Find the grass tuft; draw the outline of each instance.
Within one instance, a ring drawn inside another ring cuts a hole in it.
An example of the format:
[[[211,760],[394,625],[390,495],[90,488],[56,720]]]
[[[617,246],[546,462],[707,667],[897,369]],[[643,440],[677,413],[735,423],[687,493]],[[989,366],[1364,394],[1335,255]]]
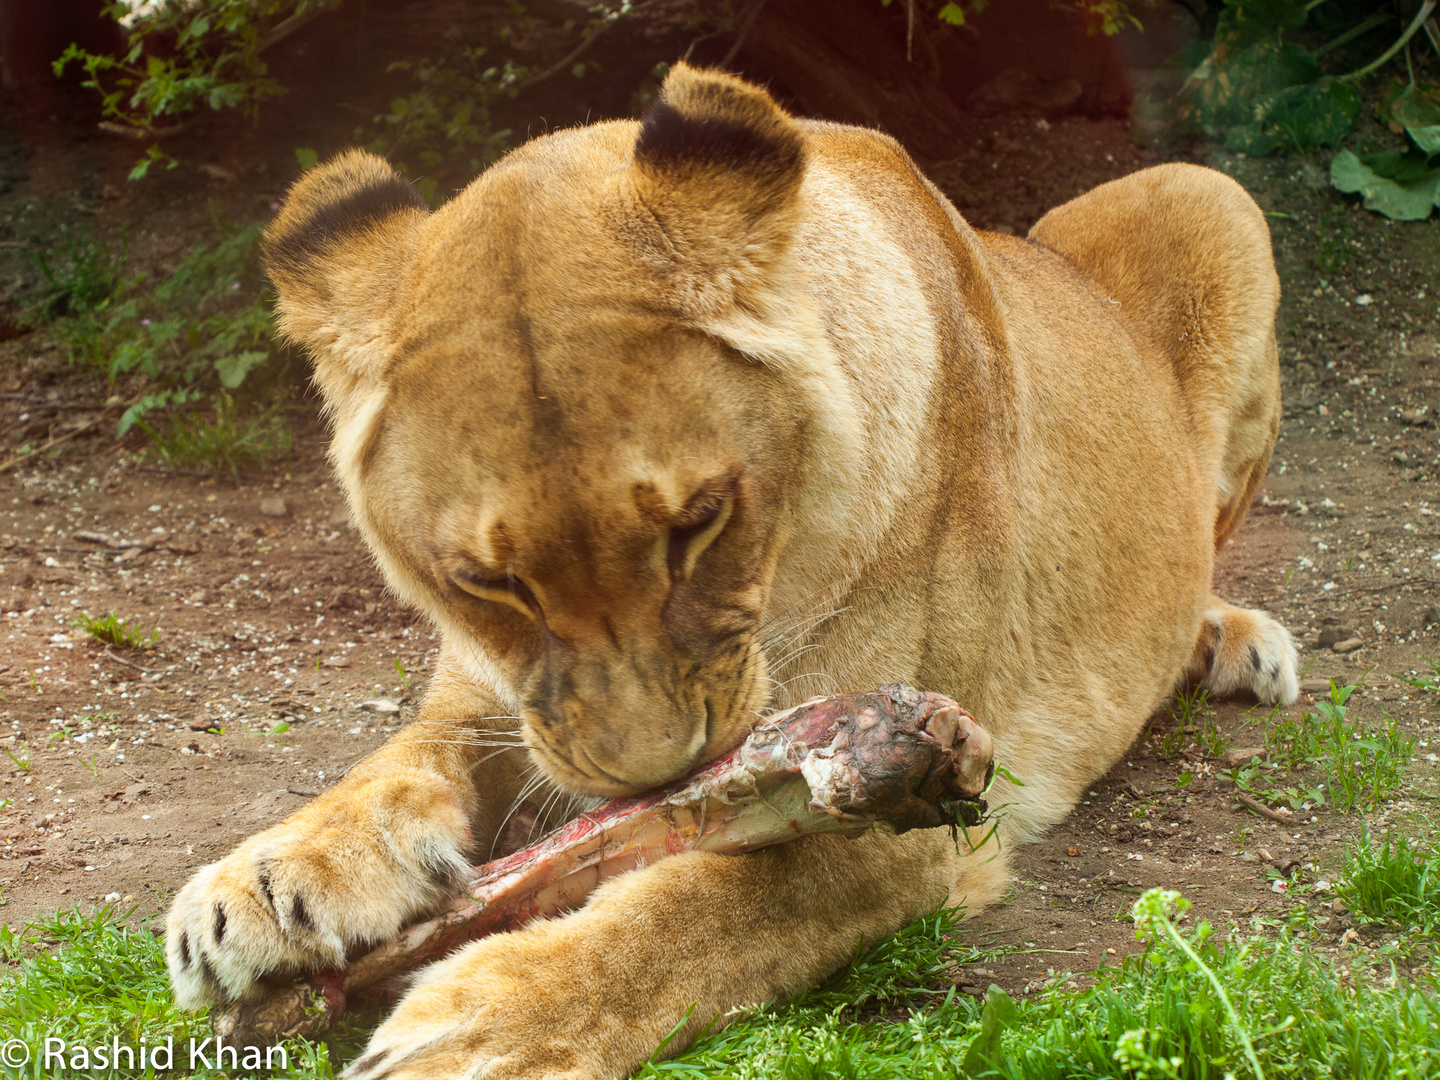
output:
[[[57,250],[32,253],[30,257],[45,282],[43,294],[36,304],[26,313],[25,320],[29,325],[38,326],[56,318],[90,314],[104,310],[127,285],[125,275],[128,247],[122,238],[118,254],[86,236],[74,236],[63,224],[60,229],[61,244]]]
[[[1397,836],[1387,829],[1383,843],[1376,845],[1366,829],[1348,852],[1336,891],[1361,923],[1377,923],[1415,929],[1432,936],[1440,925],[1440,856],[1431,848],[1422,848],[1403,835]]]
[[[238,481],[241,471],[262,471],[278,458],[288,455],[291,448],[291,430],[277,408],[261,409],[247,414],[228,393],[215,395],[213,420],[202,413],[192,412],[176,416],[168,424],[154,425],[142,420],[136,422],[152,441],[154,455],[166,466],[172,468],[198,467],[209,472],[229,471]]]
[[[137,623],[120,619],[113,610],[103,617],[97,619],[86,612],[80,613],[73,624],[82,629],[96,642],[121,648],[138,650],[152,648],[158,640],[159,628],[153,629],[148,639]]]
[[[1297,718],[1283,717],[1267,732],[1267,766],[1245,766],[1228,772],[1231,780],[1243,790],[1274,805],[1287,802],[1294,810],[1326,802],[1344,814],[1375,806],[1398,791],[1404,782],[1404,772],[1414,754],[1415,738],[1404,733],[1396,721],[1386,716],[1381,726],[1367,729],[1346,704],[1357,686],[1338,686],[1332,682],[1328,700],[1318,702],[1314,712],[1305,711]],[[1318,782],[1310,777],[1291,787],[1264,786],[1262,782],[1277,766],[1294,775],[1314,768],[1324,775]]]
[[[1425,692],[1440,693],[1440,661],[1433,658],[1423,658],[1425,663],[1429,665],[1430,669],[1428,673],[1420,674],[1413,672],[1411,676],[1405,680],[1409,685]]]

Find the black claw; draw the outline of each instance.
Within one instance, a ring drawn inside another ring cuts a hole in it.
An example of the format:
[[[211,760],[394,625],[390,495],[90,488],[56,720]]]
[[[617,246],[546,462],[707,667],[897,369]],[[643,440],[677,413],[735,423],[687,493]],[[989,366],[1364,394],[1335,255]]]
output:
[[[307,930],[315,930],[314,924],[301,898],[298,894],[293,899],[291,915],[295,924]]]
[[[1260,671],[1262,668],[1262,661],[1260,655],[1256,646],[1252,645],[1249,648],[1251,660],[1255,670]]]
[[[217,946],[222,943],[226,926],[227,919],[225,911],[222,905],[216,904],[215,908],[214,925],[214,938]]]
[[[185,968],[189,968],[192,963],[187,934],[182,932],[179,939],[179,946],[182,963]]]
[[[203,980],[208,984],[217,987],[219,986],[219,981],[214,970],[206,957],[202,954],[199,958],[199,964]]]

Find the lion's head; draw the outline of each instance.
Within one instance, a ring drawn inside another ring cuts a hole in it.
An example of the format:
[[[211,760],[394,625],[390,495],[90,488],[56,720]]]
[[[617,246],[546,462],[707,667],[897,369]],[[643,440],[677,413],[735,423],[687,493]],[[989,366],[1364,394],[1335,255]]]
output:
[[[568,789],[610,795],[657,785],[736,744],[772,695],[760,635],[780,563],[801,524],[833,517],[845,485],[833,401],[822,417],[812,405],[835,372],[809,360],[826,352],[790,244],[802,210],[807,151],[800,127],[762,91],[731,77],[679,67],[645,123],[619,122],[553,134],[516,150],[434,214],[378,157],[351,151],[300,179],[268,233],[265,248],[285,332],[310,348],[335,429],[331,456],[363,530],[392,587],[434,617],[471,672],[521,715],[526,740],[551,778]],[[811,473],[820,456],[835,475],[819,484]]]

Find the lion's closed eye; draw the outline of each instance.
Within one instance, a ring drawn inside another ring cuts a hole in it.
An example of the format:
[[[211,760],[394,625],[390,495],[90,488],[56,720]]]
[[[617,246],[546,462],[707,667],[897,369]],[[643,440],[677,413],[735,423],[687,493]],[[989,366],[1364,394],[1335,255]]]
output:
[[[533,591],[520,579],[513,575],[488,573],[478,567],[462,566],[451,570],[450,577],[457,587],[476,598],[510,606],[530,618],[537,618],[541,611],[541,606]]]
[[[733,500],[726,498],[703,503],[687,513],[686,519],[670,527],[667,540],[667,566],[672,577],[682,579],[690,576],[699,557],[723,530],[731,515]]]

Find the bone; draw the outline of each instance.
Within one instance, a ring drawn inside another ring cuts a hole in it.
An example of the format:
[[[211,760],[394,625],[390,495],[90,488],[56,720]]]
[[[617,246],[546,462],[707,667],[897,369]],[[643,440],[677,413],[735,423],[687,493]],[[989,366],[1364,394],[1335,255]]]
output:
[[[666,787],[641,796],[615,799],[557,829],[533,846],[474,869],[462,893],[434,916],[411,925],[341,971],[318,972],[256,1000],[231,1005],[215,1022],[215,1031],[234,1045],[256,1045],[324,1030],[357,998],[372,996],[404,974],[474,939],[578,908],[603,880],[690,850],[738,855],[806,836],[830,833],[853,836],[880,828],[900,833],[916,828],[972,826],[982,823],[986,807],[982,797],[994,772],[992,739],[970,714],[949,698],[896,683],[877,690],[814,699],[764,720],[737,749]]]

